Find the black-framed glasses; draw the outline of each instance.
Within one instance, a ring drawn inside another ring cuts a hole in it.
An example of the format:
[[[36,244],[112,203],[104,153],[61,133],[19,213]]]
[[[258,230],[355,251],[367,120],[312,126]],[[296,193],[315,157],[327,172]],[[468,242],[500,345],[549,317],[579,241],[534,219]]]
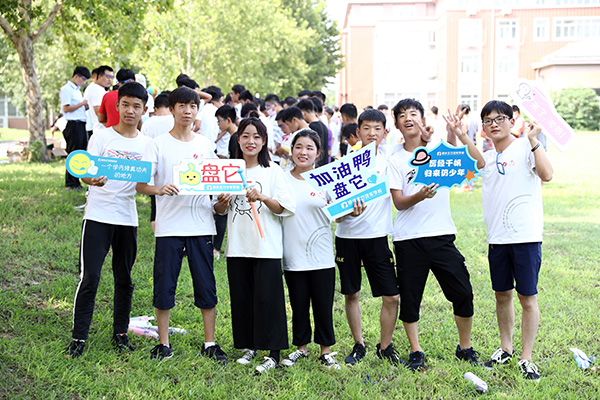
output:
[[[484,119],[482,123],[486,126],[491,126],[494,122],[498,125],[502,124],[505,120],[509,118],[510,117],[503,115],[501,115],[497,117],[492,119]]]
[[[499,174],[504,175],[505,175],[505,170],[504,165],[500,160],[499,162],[499,157],[502,152],[498,152],[496,158],[496,163],[497,169]]]

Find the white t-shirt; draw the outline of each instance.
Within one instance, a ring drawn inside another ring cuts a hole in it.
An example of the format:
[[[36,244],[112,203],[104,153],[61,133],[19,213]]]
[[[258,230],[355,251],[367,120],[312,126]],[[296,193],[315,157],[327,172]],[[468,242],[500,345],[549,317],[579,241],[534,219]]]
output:
[[[95,134],[99,129],[105,129],[105,126],[100,123],[94,109],[94,106],[100,107],[103,97],[106,92],[105,88],[93,82],[84,90],[84,97],[88,102],[89,107],[87,111],[88,114],[86,124],[86,131],[94,131]]]
[[[143,123],[141,131],[143,134],[151,138],[155,138],[158,136],[168,132],[172,130],[174,125],[174,119],[172,114],[168,114],[170,115],[153,116]]]
[[[228,158],[230,157],[229,152],[229,143],[231,139],[231,134],[227,131],[216,144],[216,154],[224,156]]]
[[[136,182],[129,182],[117,180],[108,180],[104,186],[90,186],[83,218],[107,224],[130,226],[138,226],[138,218],[135,200],[136,188]],[[141,160],[150,140],[140,133],[134,138],[126,138],[119,134],[111,127],[100,131],[91,136],[87,149],[90,154],[98,156],[120,158],[134,160]]]
[[[220,131],[215,114],[217,110],[216,106],[211,103],[206,103],[199,114],[201,114],[201,123],[200,132],[204,135],[214,144],[217,138]]]
[[[286,175],[290,182],[296,202],[295,215],[282,219],[283,231],[283,269],[290,271],[306,271],[335,267],[331,226],[329,219],[321,209],[327,205],[328,197],[326,192],[317,192],[307,181],[296,179],[289,171]]]
[[[356,217],[348,215],[337,226],[335,234],[337,237],[349,239],[372,238],[384,237],[392,232],[392,213],[390,199],[386,198],[377,201],[369,203],[363,213]],[[376,167],[377,173],[381,176],[385,175],[387,160],[386,155],[384,151],[378,151],[376,158]]]
[[[449,199],[449,189],[440,187],[433,198],[426,199],[405,210],[398,210],[393,230],[393,241],[399,241],[425,237],[430,237],[453,234],[457,233],[451,214]],[[413,152],[405,151],[402,143],[400,149],[390,159],[388,165],[388,174],[390,178],[390,189],[400,189],[405,197],[415,194],[421,189],[422,185],[411,184],[417,170],[409,163],[412,158]]]
[[[483,170],[482,179],[482,200],[483,216],[486,227],[489,244],[500,244],[542,242],[543,228],[543,209],[541,181],[534,169],[535,163],[529,140],[525,137],[514,140],[505,151],[498,154],[495,149],[483,153],[486,164]],[[497,170],[505,171],[504,176]],[[544,151],[541,148],[535,151]]]
[[[227,211],[228,217],[228,234],[226,252],[226,257],[241,257],[278,259],[282,258],[283,252],[282,225],[280,217],[287,217],[294,214],[296,205],[291,186],[282,169],[275,162],[270,162],[270,167],[266,168],[258,166],[246,170],[246,179],[254,181],[253,185],[262,193],[279,202],[284,209],[282,213],[277,215],[271,212],[265,204],[261,202],[254,203],[258,213],[260,222],[265,238],[261,240],[254,218],[250,203],[246,200],[246,195],[233,195]]]
[[[157,209],[155,225],[155,237],[182,236],[200,236],[216,234],[211,201],[209,195],[180,195],[170,196],[156,196],[156,205]],[[203,159],[215,158],[212,144],[203,135],[194,135],[194,139],[188,143],[176,139],[170,134],[162,134],[151,141],[144,156],[144,160],[152,162],[152,174],[155,186],[161,187],[168,183],[173,183],[173,167],[180,164],[182,160],[195,160],[199,161]]]

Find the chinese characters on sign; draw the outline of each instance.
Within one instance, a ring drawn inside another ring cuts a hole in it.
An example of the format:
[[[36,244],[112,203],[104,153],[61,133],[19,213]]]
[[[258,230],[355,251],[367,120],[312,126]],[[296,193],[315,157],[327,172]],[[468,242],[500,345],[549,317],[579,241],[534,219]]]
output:
[[[183,160],[180,164],[173,167],[173,183],[178,186],[180,195],[217,194],[226,192],[233,194],[245,194],[245,190],[238,169],[245,171],[245,161],[242,159],[224,159],[215,158],[211,159],[204,159],[200,164],[195,160]]]
[[[518,83],[517,88],[511,95],[517,105],[527,114],[529,118],[537,120],[543,126],[543,131],[558,148],[562,151],[566,151],[571,144],[575,137],[575,132],[557,112],[551,99],[538,82],[522,79]]]
[[[415,167],[416,171],[413,183],[427,185],[434,183],[442,187],[450,188],[461,185],[465,180],[468,182],[476,178],[479,173],[476,166],[476,161],[468,153],[467,146],[455,147],[448,145],[446,142],[442,141],[431,150],[421,146],[415,150],[410,164]]]
[[[78,150],[70,153],[66,161],[67,171],[77,178],[106,176],[107,180],[117,180],[135,182],[142,182],[146,183],[150,181],[151,169],[152,167],[150,162],[137,160],[132,160],[123,158],[103,157],[95,156],[84,150]]]
[[[334,162],[301,174],[315,189],[321,191],[325,188],[332,199],[332,203],[324,208],[325,213],[332,220],[352,212],[354,199],[363,199],[366,203],[389,196],[389,184],[387,178],[380,178],[377,173],[375,142],[357,151],[352,153]]]

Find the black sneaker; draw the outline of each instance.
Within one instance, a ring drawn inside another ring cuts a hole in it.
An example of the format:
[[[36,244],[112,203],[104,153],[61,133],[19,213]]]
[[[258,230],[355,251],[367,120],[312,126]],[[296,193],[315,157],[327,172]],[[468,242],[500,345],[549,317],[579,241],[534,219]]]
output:
[[[455,357],[457,360],[461,360],[470,362],[471,364],[475,366],[479,366],[480,362],[478,361],[479,353],[472,348],[474,347],[472,347],[465,349],[460,349],[460,345],[458,345],[455,353]]]
[[[409,356],[408,367],[409,368],[414,372],[415,371],[423,371],[425,368],[425,356],[423,352],[421,351],[417,351],[413,352],[410,352]]]
[[[168,359],[173,357],[173,354],[172,345],[166,346],[162,344],[157,344],[151,351],[151,359],[155,359],[159,360]]]
[[[528,360],[519,360],[518,364],[523,374],[525,379],[528,380],[539,382],[540,378],[540,375],[537,366],[532,362]]]
[[[116,348],[119,352],[128,353],[132,352],[135,350],[134,349],[129,342],[128,338],[127,333],[123,333],[125,334],[114,334],[113,337],[113,342]]]
[[[215,345],[205,348],[203,344],[201,351],[201,355],[207,357],[212,358],[224,365],[229,363],[226,353],[221,349],[219,345],[215,344]]]
[[[83,340],[79,340],[73,339],[72,341],[66,350],[65,353],[72,358],[77,358],[81,356],[83,352],[85,345],[85,341]]]
[[[350,355],[348,355],[345,359],[345,363],[350,366],[354,365],[359,362],[365,357],[366,353],[366,346],[362,345],[360,342],[356,342]]]
[[[500,365],[506,363],[511,360],[513,354],[509,353],[505,351],[501,348],[499,348],[492,355],[490,360],[484,362],[483,367],[487,369],[493,369],[495,365]]]
[[[396,366],[402,365],[406,365],[406,362],[400,358],[397,352],[394,348],[393,343],[389,343],[391,344],[385,349],[381,349],[379,344],[377,344],[376,349],[377,356],[381,359],[385,359],[389,361]]]

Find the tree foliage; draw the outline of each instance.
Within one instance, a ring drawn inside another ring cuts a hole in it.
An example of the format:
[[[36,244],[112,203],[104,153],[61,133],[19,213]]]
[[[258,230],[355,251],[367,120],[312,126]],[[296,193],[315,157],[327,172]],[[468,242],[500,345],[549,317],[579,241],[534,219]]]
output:
[[[589,130],[596,131],[600,129],[600,109],[598,97],[593,89],[585,88],[568,88],[553,94],[554,103],[557,111],[573,129],[580,130]]]

